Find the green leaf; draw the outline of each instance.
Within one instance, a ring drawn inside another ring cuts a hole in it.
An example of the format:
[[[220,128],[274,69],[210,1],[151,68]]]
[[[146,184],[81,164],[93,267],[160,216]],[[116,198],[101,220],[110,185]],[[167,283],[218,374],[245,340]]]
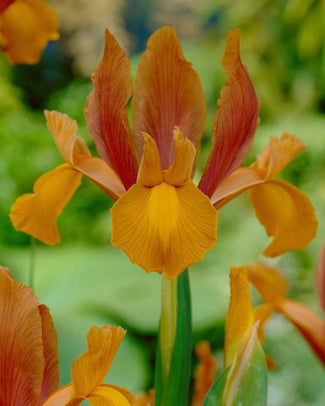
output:
[[[169,372],[165,385],[163,380],[161,350],[160,343],[158,339],[157,349],[155,379],[155,406],[179,406],[188,404],[189,383],[191,368],[191,352],[192,348],[191,337],[191,302],[188,272],[186,269],[178,278],[177,293],[177,322],[176,333]]]
[[[211,387],[205,399],[204,404],[203,406],[222,406],[223,393],[230,367],[229,367],[223,371],[217,378],[213,385]]]

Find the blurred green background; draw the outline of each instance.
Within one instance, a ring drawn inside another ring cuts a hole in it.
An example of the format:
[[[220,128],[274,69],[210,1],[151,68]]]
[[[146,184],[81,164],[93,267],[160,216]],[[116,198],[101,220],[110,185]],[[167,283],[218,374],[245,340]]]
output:
[[[31,250],[29,236],[14,231],[8,217],[11,205],[20,194],[32,191],[32,186],[37,177],[63,162],[45,123],[43,109],[54,109],[68,114],[79,122],[79,135],[86,139],[92,152],[96,153],[87,131],[83,114],[86,98],[91,89],[89,75],[96,67],[103,53],[104,27],[109,28],[127,52],[134,72],[149,35],[164,24],[175,27],[187,59],[193,63],[202,81],[208,107],[208,117],[203,137],[196,178],[202,173],[210,148],[210,134],[220,90],[226,79],[220,62],[225,46],[225,34],[238,26],[241,30],[241,57],[248,68],[261,102],[261,123],[246,163],[251,163],[272,134],[279,136],[283,130],[296,134],[307,143],[307,148],[283,171],[282,178],[293,183],[308,195],[315,205],[320,223],[318,236],[305,251],[293,252],[271,261],[283,269],[291,284],[290,296],[305,303],[321,314],[314,291],[314,269],[318,250],[325,235],[325,34],[325,2],[314,0],[164,0],[92,0],[71,0],[67,2],[52,0],[50,4],[58,11],[61,27],[61,39],[48,45],[39,65],[11,67],[4,57],[0,56],[0,263],[10,267],[17,280],[27,284],[31,257],[35,254],[35,289],[40,301],[50,307],[59,335],[61,361],[62,385],[70,380],[70,363],[85,349],[86,333],[91,324],[118,323],[129,330],[109,374],[110,382],[123,385],[134,392],[147,389],[153,385],[152,371],[159,314],[160,294],[160,275],[148,275],[136,265],[131,265],[126,255],[110,245],[110,217],[109,212],[112,202],[98,187],[86,179],[58,221],[62,239],[61,245],[50,248],[38,243]],[[222,368],[224,321],[229,300],[228,274],[230,265],[239,265],[262,259],[261,253],[269,240],[255,217],[246,194],[222,208],[219,218],[217,246],[207,254],[202,262],[193,266],[190,272],[193,301],[194,343],[203,338],[209,339]],[[269,406],[323,405],[325,397],[324,369],[294,329],[279,316],[274,318],[268,327],[265,348],[277,361],[279,367],[270,373]]]

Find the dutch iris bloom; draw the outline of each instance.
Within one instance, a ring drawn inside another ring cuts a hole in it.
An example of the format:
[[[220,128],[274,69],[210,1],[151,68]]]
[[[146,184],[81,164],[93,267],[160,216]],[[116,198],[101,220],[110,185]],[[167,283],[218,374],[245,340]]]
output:
[[[44,48],[50,40],[55,40],[59,38],[58,27],[58,19],[56,14],[52,8],[43,0],[1,0],[0,9],[0,45],[2,48],[2,52],[6,54],[10,61],[15,64],[34,64],[39,61]]]
[[[273,179],[306,145],[295,136],[285,133],[279,139],[273,136],[254,164],[246,168],[239,168],[250,149],[258,123],[259,102],[246,67],[242,64],[239,52],[239,30],[229,32],[226,38],[227,44],[222,63],[228,79],[222,89],[212,131],[212,149],[198,187],[192,181],[206,115],[206,106],[200,79],[190,63],[185,59],[174,30],[165,26],[151,36],[139,64],[134,83],[132,88],[130,62],[116,40],[107,30],[104,56],[92,77],[93,89],[89,96],[85,111],[87,126],[102,159],[91,156],[84,141],[76,136],[77,123],[67,116],[57,112],[45,112],[49,128],[66,163],[39,178],[34,187],[34,193],[21,196],[12,207],[11,218],[16,229],[24,231],[48,244],[56,244],[61,240],[56,225],[56,219],[80,184],[81,176],[85,175],[96,183],[116,202],[111,210],[112,222],[112,244],[126,252],[132,262],[136,263],[147,271],[163,273],[169,278],[179,275],[185,268],[202,259],[207,250],[216,245],[217,209],[250,187],[250,197],[258,218],[273,240],[263,254],[273,257],[291,249],[304,248],[315,235],[317,224],[313,206],[307,196],[288,183]],[[127,105],[132,93],[132,132],[129,126],[127,114]]]
[[[16,281],[11,275],[8,269],[0,266],[0,315],[1,323],[0,346],[0,405],[31,406],[50,406],[79,405],[85,398],[94,406],[106,404],[117,404],[121,406],[130,406],[135,405],[135,399],[131,393],[125,389],[114,385],[102,384],[126,331],[120,327],[104,325],[100,327],[92,326],[87,334],[87,351],[73,362],[71,368],[71,384],[59,389],[59,366],[57,334],[48,308],[44,304],[39,304],[37,298],[32,290]]]

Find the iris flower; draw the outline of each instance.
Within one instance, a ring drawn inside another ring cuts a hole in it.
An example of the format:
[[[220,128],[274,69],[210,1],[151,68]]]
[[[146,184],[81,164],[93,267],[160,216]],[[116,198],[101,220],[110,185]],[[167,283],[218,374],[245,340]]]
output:
[[[34,64],[39,61],[44,48],[50,40],[55,40],[59,38],[57,16],[53,9],[43,0],[1,0],[0,9],[0,46],[2,46],[2,50],[13,64]]]
[[[126,332],[121,327],[104,325],[100,327],[91,326],[87,336],[88,346],[87,352],[83,354],[73,362],[71,369],[72,383],[56,391],[59,386],[59,374],[58,341],[53,321],[48,308],[44,304],[39,304],[37,298],[32,290],[14,280],[8,269],[0,266],[0,317],[1,323],[0,346],[0,405],[29,406],[52,406],[79,405],[85,398],[94,406],[112,403],[121,406],[130,406],[135,405],[135,400],[132,394],[125,389],[117,386],[102,384],[117,350]]]
[[[177,276],[190,265],[202,259],[207,250],[216,245],[217,209],[248,188],[252,188],[250,197],[259,219],[273,240],[264,253],[269,256],[279,255],[287,250],[304,248],[315,235],[317,227],[314,209],[308,197],[288,183],[273,179],[304,147],[304,143],[295,136],[284,133],[280,139],[273,137],[253,165],[247,168],[239,168],[250,149],[258,123],[259,102],[246,67],[242,64],[239,52],[239,30],[228,32],[227,45],[222,61],[228,80],[222,89],[212,131],[212,149],[198,187],[192,181],[206,115],[206,107],[200,79],[190,63],[184,57],[173,28],[165,27],[155,32],[148,41],[147,49],[141,58],[134,82],[132,104],[133,131],[130,130],[127,114],[127,104],[132,94],[131,69],[130,62],[116,40],[107,30],[104,56],[92,77],[93,89],[88,98],[85,110],[87,126],[102,159],[91,156],[84,141],[76,136],[77,123],[67,116],[57,112],[45,112],[49,128],[66,163],[39,178],[35,184],[34,193],[21,196],[12,207],[11,217],[14,227],[31,235],[48,244],[56,244],[61,240],[56,225],[56,219],[80,184],[81,176],[85,175],[96,183],[116,202],[111,210],[112,222],[112,244],[125,251],[129,258],[149,272],[165,273],[167,278]]]

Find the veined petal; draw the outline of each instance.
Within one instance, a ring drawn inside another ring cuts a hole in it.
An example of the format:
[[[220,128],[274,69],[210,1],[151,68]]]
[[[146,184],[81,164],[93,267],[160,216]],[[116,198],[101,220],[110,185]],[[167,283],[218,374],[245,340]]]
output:
[[[318,255],[317,263],[316,268],[316,290],[318,295],[319,301],[320,304],[324,311],[325,311],[325,243],[323,243],[323,244]]]
[[[249,282],[245,265],[238,267],[231,267],[230,278],[231,292],[231,296],[226,323],[225,350],[225,367],[232,364],[237,356],[245,346],[250,337],[255,320],[253,308],[251,303],[249,286]]]
[[[174,162],[164,174],[164,180],[168,183],[174,186],[180,186],[186,182],[191,176],[196,153],[195,147],[192,142],[188,139],[184,138],[178,127],[176,127],[174,131],[175,153],[175,157]]]
[[[41,176],[36,182],[34,186],[34,193],[22,195],[16,201],[11,209],[10,217],[14,227],[18,231],[23,231],[48,244],[53,245],[60,242],[60,236],[56,224],[57,217],[61,214],[62,210],[69,201],[77,188],[81,185],[81,174],[76,171],[70,164],[64,164]]]
[[[0,29],[3,42],[3,46],[2,50],[8,57],[12,63],[16,64],[20,63],[35,64],[40,60],[42,52],[49,40],[55,40],[59,38],[58,27],[58,19],[56,14],[52,8],[43,0],[16,0],[3,10],[0,17],[1,21]]]
[[[185,59],[174,29],[167,27],[163,27],[155,32],[148,40],[146,52],[142,56],[136,74],[134,88],[134,96],[132,102],[132,111],[133,127],[138,158],[142,156],[143,142],[142,131],[150,134],[156,142],[160,153],[162,169],[167,169],[174,162],[174,153],[173,130],[177,125],[185,138],[189,138],[198,150],[206,116],[206,105],[201,83],[197,74],[190,63]]]
[[[198,187],[211,198],[217,186],[236,169],[240,166],[247,154],[251,146],[259,121],[258,115],[259,111],[259,101],[257,97],[246,67],[241,63],[239,47],[240,32],[237,28],[235,31],[230,31],[226,36],[227,46],[224,55],[222,59],[222,63],[228,79],[221,91],[221,96],[218,102],[218,109],[214,121],[212,135],[212,149],[205,169]]]
[[[87,352],[83,354],[74,361],[71,367],[72,389],[70,399],[89,396],[95,389],[97,387],[101,385],[106,376],[116,352],[126,332],[122,327],[104,325],[99,328],[95,326],[92,326],[89,331],[87,337]]]
[[[42,405],[43,406],[66,406],[71,394],[72,389],[72,385],[70,384],[63,387],[58,390],[47,399]],[[76,402],[73,404],[76,405],[80,404],[83,399],[81,398],[79,402],[80,403]],[[72,406],[72,402],[71,405]]]
[[[129,257],[132,263],[136,263],[142,267],[148,272],[154,272],[165,273],[167,278],[177,276],[190,265],[202,259],[206,251],[216,244],[217,213],[206,196],[198,190],[190,179],[182,187],[174,187],[164,182],[152,188],[148,188],[138,184],[134,185],[130,190],[117,201],[111,210],[112,220],[112,244],[123,250]]]
[[[113,405],[120,406],[136,406],[136,401],[134,397],[131,393],[120,387],[111,385],[102,385],[97,387],[87,399],[91,405],[96,406],[109,406]]]
[[[263,255],[270,257],[274,257],[282,254],[287,251],[297,249],[304,249],[316,235],[318,224],[315,214],[315,210],[309,198],[295,187],[287,182],[275,180],[251,188],[249,196],[254,208],[257,217],[261,223],[266,229],[268,236],[273,236],[274,238],[267,248],[263,251]]]
[[[15,281],[6,268],[0,266],[0,317],[1,323],[0,346],[0,405],[16,405],[33,406],[38,405],[43,375],[44,362],[43,353],[42,330],[42,323],[39,311],[37,298],[31,289]]]
[[[156,186],[162,182],[163,178],[162,172],[159,152],[155,140],[145,133],[143,134],[145,141],[143,148],[143,153],[137,179],[138,182],[148,187]]]
[[[89,95],[85,110],[86,121],[90,134],[96,145],[97,151],[108,164],[119,176],[126,189],[136,182],[138,167],[128,123],[127,112],[127,103],[132,94],[131,67],[129,62],[125,54],[113,36],[112,36],[106,28],[105,35],[105,48],[103,57],[95,72],[92,76],[93,90]]]
[[[58,339],[54,324],[48,308],[44,305],[40,305],[38,307],[42,322],[42,329],[43,351],[44,360],[45,364],[44,367],[40,398],[39,399],[39,405],[42,405],[45,400],[55,391],[58,389],[60,380],[59,373]]]
[[[283,303],[282,307],[278,309],[300,332],[305,338],[309,344],[315,352],[325,366],[325,322],[318,316],[307,307],[295,301],[287,299]]]
[[[257,262],[251,266],[247,266],[248,277],[250,281],[258,291],[266,302],[275,305],[278,301],[283,299],[287,294],[288,290],[288,286],[286,278],[284,276],[276,267],[267,265],[259,262]]]

